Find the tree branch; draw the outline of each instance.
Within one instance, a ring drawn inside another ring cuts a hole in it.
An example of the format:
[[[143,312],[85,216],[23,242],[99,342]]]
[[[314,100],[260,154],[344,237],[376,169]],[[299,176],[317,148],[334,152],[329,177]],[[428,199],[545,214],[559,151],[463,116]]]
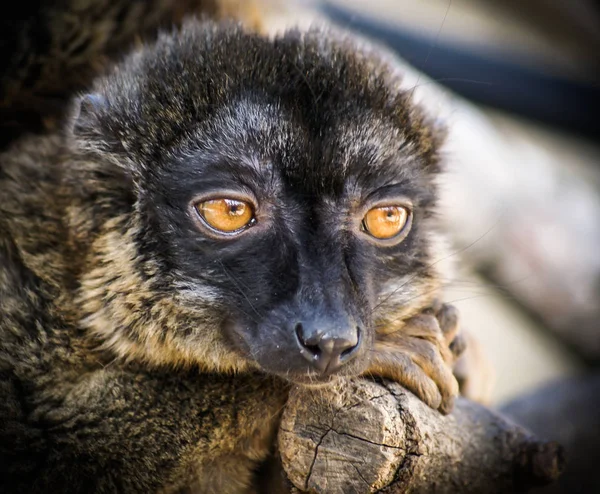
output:
[[[283,467],[290,481],[297,490],[330,494],[374,492],[379,489],[386,493],[423,492],[453,493],[506,492],[522,491],[554,481],[562,470],[564,461],[561,447],[555,443],[540,442],[525,430],[486,408],[460,398],[452,414],[444,416],[426,406],[413,395],[394,383],[384,382],[380,384],[356,378],[334,388],[313,389],[297,388],[292,391],[284,413],[279,434],[279,446]]]

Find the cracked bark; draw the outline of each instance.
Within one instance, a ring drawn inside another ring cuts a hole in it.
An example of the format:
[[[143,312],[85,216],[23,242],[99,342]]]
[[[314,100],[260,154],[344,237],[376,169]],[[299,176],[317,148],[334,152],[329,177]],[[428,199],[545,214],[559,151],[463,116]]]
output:
[[[557,444],[539,441],[522,428],[486,408],[463,399],[458,400],[454,412],[448,416],[443,416],[425,405],[413,395],[394,383],[378,383],[358,379],[345,382],[336,388],[312,389],[297,388],[293,390],[285,409],[278,438],[282,464],[295,492],[340,493],[363,493],[379,491],[389,493],[453,492],[472,493],[522,492],[536,486],[550,483],[558,477],[563,466],[562,450]]]

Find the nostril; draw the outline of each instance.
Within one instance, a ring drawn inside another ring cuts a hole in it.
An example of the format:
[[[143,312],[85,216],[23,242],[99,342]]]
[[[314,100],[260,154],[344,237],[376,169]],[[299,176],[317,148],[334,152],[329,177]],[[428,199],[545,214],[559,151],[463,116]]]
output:
[[[308,339],[304,336],[303,327],[301,323],[298,323],[295,328],[295,332],[299,343],[303,349],[308,351],[312,357],[317,358],[321,355],[321,349],[318,345],[310,344]]]
[[[361,344],[362,334],[360,327],[356,327],[356,341],[349,341],[347,340],[344,342],[343,349],[340,354],[340,360],[344,360],[352,355],[359,348]]]

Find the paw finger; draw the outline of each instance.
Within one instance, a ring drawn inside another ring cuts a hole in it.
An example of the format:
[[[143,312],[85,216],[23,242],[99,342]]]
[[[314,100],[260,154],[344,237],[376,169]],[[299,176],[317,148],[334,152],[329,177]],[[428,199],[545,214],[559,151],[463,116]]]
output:
[[[449,413],[453,407],[454,399],[459,393],[459,388],[458,383],[450,367],[435,350],[433,351],[416,353],[412,355],[413,360],[436,385],[442,398],[439,409],[444,414]]]
[[[459,332],[459,312],[453,305],[444,304],[436,314],[437,319],[441,330],[447,342],[449,343],[453,341]]]
[[[398,383],[411,392],[433,409],[439,409],[442,403],[442,396],[436,384],[413,360],[408,354],[397,354],[393,355],[387,355],[386,358],[378,358],[376,362],[372,365],[368,372],[370,374],[391,379]]]
[[[457,359],[463,354],[467,347],[467,340],[464,335],[461,334],[456,337],[452,341],[449,346],[451,352],[455,359]]]
[[[433,409],[440,409],[443,403],[444,399],[438,387],[434,381],[424,373],[422,369],[411,360],[407,359],[405,370],[401,384],[418,397],[426,404]]]
[[[441,334],[439,324],[435,316],[431,315],[421,314],[410,319],[402,330],[403,334],[410,337],[421,338],[435,339],[439,338]]]

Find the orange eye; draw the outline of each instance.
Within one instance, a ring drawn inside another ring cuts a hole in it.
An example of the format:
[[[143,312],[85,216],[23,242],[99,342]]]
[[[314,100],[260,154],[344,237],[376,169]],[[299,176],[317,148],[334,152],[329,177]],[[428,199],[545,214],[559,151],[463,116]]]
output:
[[[238,232],[251,224],[254,220],[254,212],[250,203],[234,199],[224,198],[205,201],[197,204],[196,208],[202,217],[208,225],[219,232],[228,233]]]
[[[409,216],[409,212],[405,207],[397,206],[386,206],[382,207],[377,207],[372,209],[367,212],[363,220],[363,226],[366,232],[375,238],[380,239],[389,239],[399,234],[407,223]]]

